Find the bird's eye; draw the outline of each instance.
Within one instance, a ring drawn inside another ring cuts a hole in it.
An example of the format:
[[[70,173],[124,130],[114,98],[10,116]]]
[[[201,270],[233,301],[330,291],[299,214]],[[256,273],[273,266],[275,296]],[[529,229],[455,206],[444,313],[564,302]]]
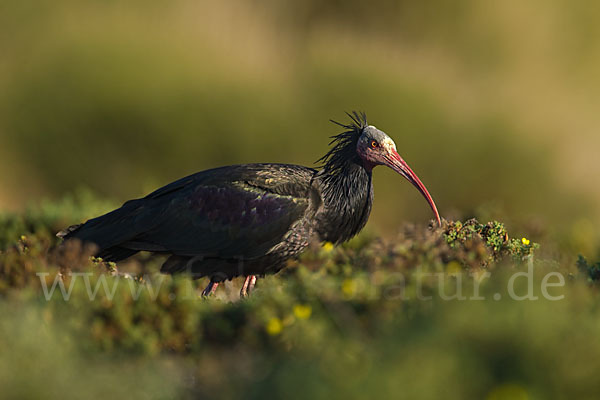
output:
[[[373,140],[372,140],[370,144],[372,148],[376,148],[380,146],[379,145],[377,141]]]

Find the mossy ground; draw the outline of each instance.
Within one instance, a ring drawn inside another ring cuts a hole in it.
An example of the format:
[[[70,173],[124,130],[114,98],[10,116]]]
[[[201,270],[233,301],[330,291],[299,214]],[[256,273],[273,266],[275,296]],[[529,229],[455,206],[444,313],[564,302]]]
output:
[[[598,265],[582,260],[567,266],[538,256],[539,245],[525,238],[511,236],[500,222],[444,221],[443,227],[405,225],[396,237],[378,238],[365,233],[341,247],[315,246],[279,274],[261,279],[250,299],[238,299],[239,279],[221,286],[215,297],[203,300],[197,295],[205,280],[193,281],[184,276],[172,278],[157,273],[161,260],[143,254],[127,263],[107,264],[89,257],[91,249],[74,244],[62,247],[52,233],[98,208],[92,196],[80,196],[57,203],[49,203],[25,216],[3,216],[0,229],[3,248],[0,257],[0,382],[4,395],[13,398],[57,397],[76,398],[107,395],[132,398],[180,398],[205,397],[368,398],[373,396],[417,398],[487,398],[492,399],[589,397],[600,390],[595,374],[600,366],[600,312],[596,284]],[[545,275],[559,272],[565,279],[564,285],[546,288],[546,298],[542,286]],[[536,300],[524,299],[528,289],[528,273]],[[510,286],[519,299],[510,298]]]

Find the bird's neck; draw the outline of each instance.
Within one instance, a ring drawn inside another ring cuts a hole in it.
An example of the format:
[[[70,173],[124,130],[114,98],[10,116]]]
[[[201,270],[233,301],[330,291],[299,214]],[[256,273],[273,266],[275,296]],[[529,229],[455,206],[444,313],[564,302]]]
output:
[[[318,233],[322,240],[337,243],[344,242],[358,233],[367,222],[371,209],[373,197],[371,170],[354,161],[349,161],[334,171],[320,171],[317,177],[321,192],[323,208],[318,217],[319,222]]]

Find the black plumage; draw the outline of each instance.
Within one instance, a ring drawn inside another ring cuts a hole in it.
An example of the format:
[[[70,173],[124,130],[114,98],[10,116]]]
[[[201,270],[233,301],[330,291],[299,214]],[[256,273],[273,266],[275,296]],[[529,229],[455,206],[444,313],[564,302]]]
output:
[[[195,277],[209,276],[211,281],[206,293],[213,291],[218,282],[238,276],[247,276],[244,288],[251,289],[255,281],[255,276],[279,271],[288,259],[296,256],[306,248],[313,237],[338,244],[356,235],[367,222],[373,201],[372,168],[380,164],[386,164],[405,176],[427,197],[439,220],[433,201],[416,176],[399,168],[394,143],[384,133],[367,124],[366,115],[354,112],[348,125],[340,124],[346,131],[333,137],[331,150],[319,160],[321,166],[316,169],[295,165],[266,163],[229,166],[207,170],[182,178],[155,191],[143,198],[128,201],[116,210],[60,232],[58,236],[97,244],[98,256],[108,261],[119,261],[142,250],[171,255],[160,269],[166,273],[189,272]]]

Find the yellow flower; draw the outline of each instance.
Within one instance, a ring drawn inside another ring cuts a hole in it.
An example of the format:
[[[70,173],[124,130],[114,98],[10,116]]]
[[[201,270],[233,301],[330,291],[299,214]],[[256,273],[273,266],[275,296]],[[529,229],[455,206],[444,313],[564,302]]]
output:
[[[342,291],[345,295],[349,297],[355,294],[356,286],[357,286],[355,281],[351,279],[345,279],[342,283],[341,287]]]
[[[334,247],[333,243],[329,242],[325,242],[322,246],[323,250],[327,252],[331,252],[334,248]]]
[[[282,321],[278,318],[276,317],[272,317],[268,322],[265,329],[268,334],[273,336],[277,335],[282,332],[283,326]]]
[[[301,319],[309,319],[312,313],[312,309],[310,305],[306,305],[298,304],[293,307],[293,312],[296,318]]]
[[[530,240],[524,237],[522,239],[523,246],[524,245],[528,246],[530,244]]]

